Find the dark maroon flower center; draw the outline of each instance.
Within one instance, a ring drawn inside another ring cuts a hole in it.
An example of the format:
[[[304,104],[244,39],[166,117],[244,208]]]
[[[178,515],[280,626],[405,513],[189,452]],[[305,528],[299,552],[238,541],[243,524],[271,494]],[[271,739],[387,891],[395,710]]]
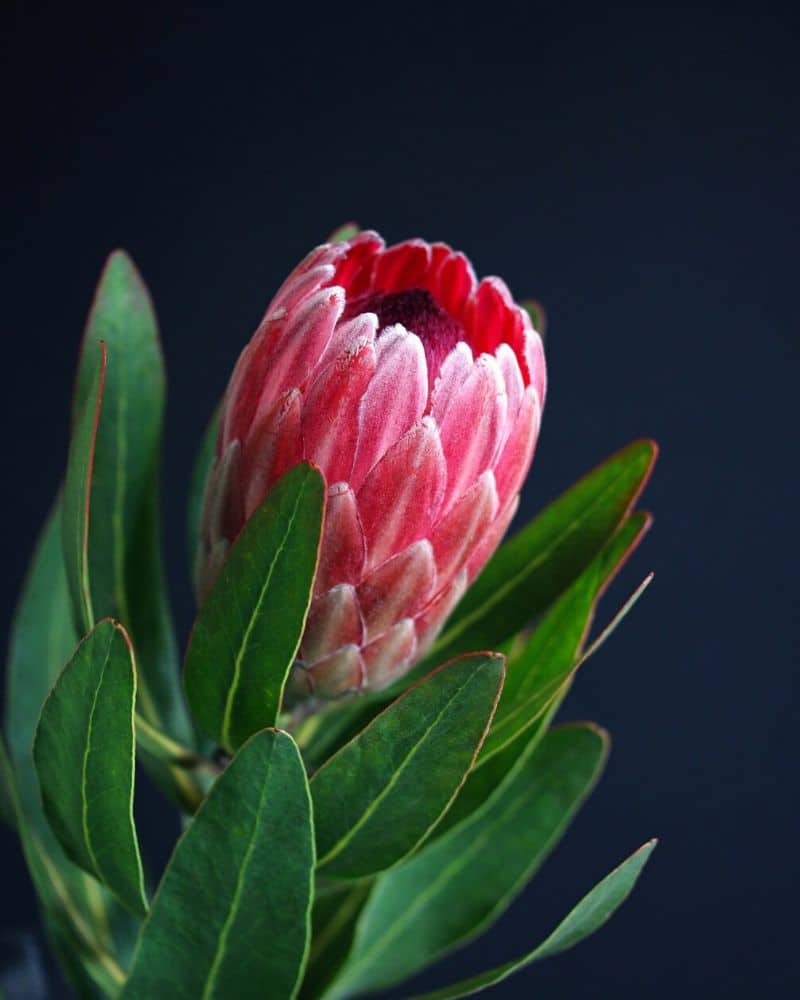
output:
[[[468,339],[462,324],[441,307],[426,289],[413,288],[399,292],[379,292],[370,293],[348,304],[345,315],[346,319],[363,312],[375,312],[378,317],[379,332],[392,325],[401,324],[420,338],[425,350],[431,384],[446,356],[459,341]]]

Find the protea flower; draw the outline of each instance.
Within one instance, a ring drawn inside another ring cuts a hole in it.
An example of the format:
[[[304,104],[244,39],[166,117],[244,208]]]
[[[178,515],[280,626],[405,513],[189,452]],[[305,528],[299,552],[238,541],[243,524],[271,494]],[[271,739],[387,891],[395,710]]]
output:
[[[387,249],[378,234],[366,231],[349,240],[324,244],[312,251],[283,284],[236,365],[224,399],[215,463],[207,485],[197,583],[202,591],[211,582],[230,543],[279,477],[301,459],[315,463],[326,477],[328,496],[320,560],[311,609],[290,685],[291,698],[332,698],[351,692],[381,689],[401,675],[428,647],[462,594],[497,546],[512,519],[537,438],[547,382],[542,343],[525,310],[515,304],[504,282],[492,276],[478,282],[467,258],[444,244],[410,240]]]

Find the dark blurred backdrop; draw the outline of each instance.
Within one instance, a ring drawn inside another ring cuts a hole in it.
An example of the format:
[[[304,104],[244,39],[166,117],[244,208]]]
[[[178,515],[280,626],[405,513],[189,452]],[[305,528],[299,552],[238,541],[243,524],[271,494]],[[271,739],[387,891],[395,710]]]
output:
[[[380,230],[390,242],[415,235],[448,241],[469,253],[479,273],[502,274],[518,296],[536,296],[547,306],[550,392],[539,451],[524,496],[525,518],[612,451],[641,434],[658,438],[663,454],[645,501],[657,514],[654,530],[601,607],[606,618],[651,567],[656,581],[624,626],[584,671],[565,708],[565,718],[596,718],[613,733],[614,747],[604,780],[544,870],[488,937],[414,984],[430,986],[514,956],[536,942],[597,879],[652,834],[662,842],[634,895],[609,925],[579,948],[502,984],[493,996],[555,998],[792,997],[800,988],[795,899],[797,888],[795,512],[799,495],[796,444],[798,208],[798,14],[777,4],[626,8],[487,4],[316,8],[304,5],[268,12],[266,5],[50,5],[7,2],[3,10],[2,338],[3,518],[2,625],[6,630],[34,538],[63,470],[71,378],[83,321],[104,255],[118,244],[130,250],[149,282],[160,316],[170,379],[166,448],[165,531],[174,607],[183,636],[191,625],[192,603],[184,550],[184,503],[194,448],[235,358],[282,277],[308,249],[349,218]],[[10,934],[36,927],[35,904],[16,842],[2,830],[2,927]],[[137,805],[148,858],[158,868],[175,832],[170,808],[146,789]]]

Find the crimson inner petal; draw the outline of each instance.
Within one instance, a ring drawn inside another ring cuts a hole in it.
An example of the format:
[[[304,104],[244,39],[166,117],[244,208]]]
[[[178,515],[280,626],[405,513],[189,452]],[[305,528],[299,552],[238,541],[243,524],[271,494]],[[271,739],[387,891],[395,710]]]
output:
[[[431,384],[445,357],[459,341],[467,341],[466,332],[462,324],[441,307],[427,290],[420,288],[412,288],[397,292],[373,292],[347,303],[343,319],[347,319],[365,312],[372,312],[378,315],[379,331],[394,324],[401,324],[420,338],[425,350]]]

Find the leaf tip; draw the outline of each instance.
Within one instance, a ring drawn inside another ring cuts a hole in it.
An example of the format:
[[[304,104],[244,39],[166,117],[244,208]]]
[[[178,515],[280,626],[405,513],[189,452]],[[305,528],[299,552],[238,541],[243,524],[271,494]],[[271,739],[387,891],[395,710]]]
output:
[[[128,251],[118,246],[112,250],[106,258],[101,273],[100,282],[101,286],[107,278],[117,273],[133,279],[139,284],[143,284],[140,273]]]
[[[660,452],[660,448],[657,442],[651,438],[643,438],[634,442],[634,446],[641,450],[647,457],[647,463],[637,498],[641,494],[648,482],[651,476]]]
[[[336,228],[328,237],[326,243],[344,242],[354,238],[362,231],[358,223],[354,221],[349,221]]]

